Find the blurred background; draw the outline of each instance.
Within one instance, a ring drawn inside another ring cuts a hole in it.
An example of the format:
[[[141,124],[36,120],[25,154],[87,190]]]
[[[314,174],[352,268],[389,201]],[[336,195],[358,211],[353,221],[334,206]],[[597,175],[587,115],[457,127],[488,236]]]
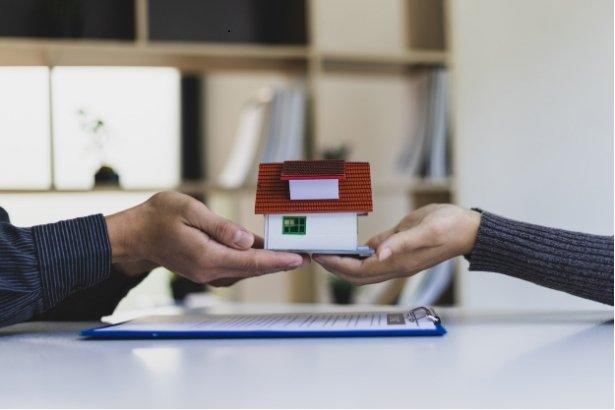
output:
[[[0,205],[8,211],[14,225],[29,226],[94,213],[109,214],[142,202],[157,191],[172,189],[204,201],[212,210],[262,234],[263,218],[253,214],[257,163],[298,159],[338,158],[371,162],[374,212],[359,221],[361,242],[390,227],[412,209],[433,202],[451,202],[538,224],[605,235],[613,235],[613,1],[605,0],[0,0]],[[484,308],[595,308],[594,303],[497,274],[467,271],[467,262],[459,257],[409,279],[356,288],[336,280],[316,266],[244,281],[228,289],[212,289],[185,281],[160,268],[127,296],[118,309],[128,310],[176,304],[199,306],[226,300],[244,302],[428,304]]]

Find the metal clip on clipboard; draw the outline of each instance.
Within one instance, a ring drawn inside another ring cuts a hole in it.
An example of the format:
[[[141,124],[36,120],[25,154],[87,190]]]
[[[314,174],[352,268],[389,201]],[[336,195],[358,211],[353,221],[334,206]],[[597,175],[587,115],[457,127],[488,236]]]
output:
[[[433,308],[421,306],[412,309],[409,311],[409,315],[412,320],[416,322],[420,319],[424,317],[428,317],[432,322],[436,324],[440,324],[441,320]]]

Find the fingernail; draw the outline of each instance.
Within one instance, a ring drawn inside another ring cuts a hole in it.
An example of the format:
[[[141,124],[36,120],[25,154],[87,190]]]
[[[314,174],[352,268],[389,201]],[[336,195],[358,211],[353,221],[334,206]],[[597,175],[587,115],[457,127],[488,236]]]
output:
[[[390,257],[392,254],[392,252],[390,248],[384,248],[383,250],[378,253],[378,259],[379,261],[383,261]]]
[[[233,240],[233,244],[239,247],[243,248],[247,248],[251,246],[253,242],[253,237],[250,233],[243,231],[240,230],[235,233]]]
[[[299,260],[295,260],[287,264],[285,269],[288,270],[294,269],[298,268],[303,267],[304,263],[304,259],[302,258]]]
[[[289,266],[293,268],[301,267],[302,266],[304,262],[303,258],[300,260],[292,262]]]

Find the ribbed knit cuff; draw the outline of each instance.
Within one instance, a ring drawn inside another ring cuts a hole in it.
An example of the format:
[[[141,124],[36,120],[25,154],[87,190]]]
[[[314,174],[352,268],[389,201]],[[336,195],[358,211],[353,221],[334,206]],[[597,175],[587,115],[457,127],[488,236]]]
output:
[[[587,234],[546,227],[511,220],[483,211],[476,243],[469,259],[471,271],[498,272],[530,281],[537,284],[608,304],[613,305],[613,237]]]
[[[41,279],[41,285],[45,309],[50,309],[76,291],[90,287],[108,278],[111,271],[111,249],[104,217],[100,214],[32,227],[40,267]]]

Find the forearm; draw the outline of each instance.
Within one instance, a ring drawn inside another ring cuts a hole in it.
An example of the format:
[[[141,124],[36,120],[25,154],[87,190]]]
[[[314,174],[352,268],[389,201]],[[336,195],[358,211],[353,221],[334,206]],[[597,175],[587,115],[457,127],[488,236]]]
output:
[[[56,306],[70,295],[80,290],[91,287],[109,278],[111,270],[111,252],[103,216],[96,215],[28,228],[18,228],[8,223],[0,223],[0,326],[27,320]]]
[[[0,223],[0,326],[27,320],[35,314],[44,310],[44,303],[42,294],[41,283],[32,231],[30,228],[17,228],[7,223]]]
[[[586,234],[545,227],[514,221],[486,212],[482,216],[476,243],[469,258],[471,271],[486,271],[502,273],[529,281],[540,285],[613,306],[613,237]]]
[[[71,321],[86,320],[95,321],[101,318],[112,314],[121,300],[125,297],[128,292],[142,281],[146,276],[145,270],[141,275],[128,277],[124,273],[112,268],[109,278],[91,287],[72,294],[56,306],[40,314],[34,316],[31,320]]]
[[[112,215],[106,216],[105,220],[111,251],[111,257],[114,269],[126,276],[133,276],[148,272],[159,266],[158,264],[141,258],[140,251],[137,244],[144,242],[144,236],[148,234],[143,233],[143,217],[136,207]],[[139,206],[143,210],[143,206]]]

